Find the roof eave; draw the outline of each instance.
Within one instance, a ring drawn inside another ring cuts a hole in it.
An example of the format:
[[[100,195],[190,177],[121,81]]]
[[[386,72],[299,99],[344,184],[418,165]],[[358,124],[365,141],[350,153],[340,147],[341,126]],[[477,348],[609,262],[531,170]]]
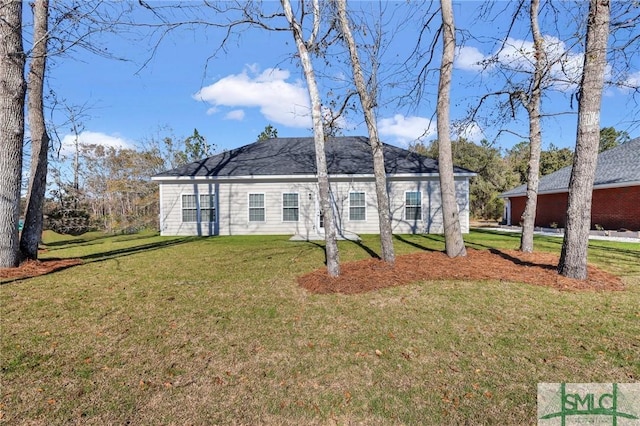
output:
[[[596,184],[593,186],[593,190],[608,189],[635,186],[640,186],[640,180],[635,181],[631,181],[615,183],[607,184]],[[539,190],[538,195],[546,195],[562,193],[567,193],[569,188],[557,188],[555,189],[540,191]],[[527,195],[526,191],[512,194],[501,194],[497,197],[502,198],[509,198],[522,197]]]
[[[243,180],[316,180],[318,175],[312,174],[299,175],[252,175],[230,176],[152,176],[151,180],[158,182],[179,182],[202,181],[220,181]],[[396,174],[387,174],[387,178],[391,179],[398,178],[410,178],[433,177],[437,177],[439,173],[398,173]],[[367,179],[376,177],[373,174],[331,174],[329,179],[345,179],[362,178]],[[454,177],[463,177],[468,178],[478,175],[469,171],[464,173],[454,173]]]

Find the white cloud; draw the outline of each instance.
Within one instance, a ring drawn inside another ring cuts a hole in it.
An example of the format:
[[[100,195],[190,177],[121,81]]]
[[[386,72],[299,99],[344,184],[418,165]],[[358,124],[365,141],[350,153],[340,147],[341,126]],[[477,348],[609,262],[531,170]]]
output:
[[[525,40],[515,39],[508,37],[501,50],[492,55],[492,60],[500,63],[514,70],[531,72],[533,70],[534,52],[533,42]]]
[[[544,41],[548,59],[553,63],[550,76],[554,86],[561,90],[574,90],[579,84],[581,79],[584,59],[584,53],[580,52],[576,53],[568,51],[566,44],[558,38],[550,36],[544,36]],[[608,63],[605,72],[609,74],[610,70]]]
[[[78,144],[82,146],[93,145],[100,145],[106,147],[111,147],[119,149],[135,149],[134,144],[130,141],[121,137],[104,134],[104,133],[88,131],[82,131],[77,137]],[[75,151],[76,135],[68,134],[62,138],[60,154],[63,155],[69,155]]]
[[[624,79],[623,84],[624,86],[622,90],[625,91],[640,87],[640,71],[638,71],[630,74]]]
[[[400,114],[396,114],[391,118],[384,118],[378,121],[379,130],[381,135],[386,136],[395,137],[395,141],[404,145],[414,141],[427,141],[427,139],[436,135],[435,123],[428,119],[423,117],[413,116],[406,117]]]
[[[241,121],[245,118],[245,114],[244,110],[239,109],[237,110],[233,110],[227,113],[224,118],[227,120],[232,120]]]
[[[468,46],[464,46],[456,49],[456,53],[455,60],[454,64],[456,68],[469,71],[481,71],[485,68],[482,63],[486,58],[477,48]]]
[[[393,142],[406,146],[413,142],[419,141],[425,143],[437,138],[436,122],[424,117],[412,116],[405,116],[400,114],[396,114],[391,118],[384,118],[378,121],[378,128],[381,135],[394,138]],[[475,123],[468,124],[452,123],[451,138],[454,139],[462,137],[474,142],[480,142],[484,137],[482,129]]]
[[[481,141],[484,137],[483,131],[478,124],[474,123],[468,124],[454,124],[451,137],[455,139],[460,138],[464,138],[471,141],[476,142]]]
[[[498,64],[517,73],[532,73],[534,69],[535,57],[535,51],[533,41],[518,39],[509,37],[505,40],[501,49],[492,54],[484,55],[475,47],[466,46],[458,49],[456,59],[456,68],[468,71],[480,71],[494,69]],[[565,43],[556,37],[543,35],[545,50],[547,54],[547,60],[551,65],[551,72],[547,74],[546,86],[565,91],[574,89],[579,84],[581,76],[584,56],[582,52],[576,53],[569,51]]]
[[[194,95],[194,99],[211,103],[213,107],[250,108],[259,108],[261,112],[269,122],[297,128],[310,128],[311,124],[309,95],[306,88],[300,79],[289,82],[290,72],[279,68],[269,68],[260,73],[257,65],[248,65],[242,73],[229,75],[208,86],[204,87]],[[208,113],[216,112],[210,109]]]

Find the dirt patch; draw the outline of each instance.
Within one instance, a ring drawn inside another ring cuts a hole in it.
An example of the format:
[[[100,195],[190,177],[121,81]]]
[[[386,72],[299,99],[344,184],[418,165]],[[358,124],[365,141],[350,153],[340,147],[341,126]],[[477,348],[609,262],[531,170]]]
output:
[[[11,280],[28,278],[42,275],[77,265],[82,264],[82,259],[48,259],[46,260],[28,260],[21,263],[19,267],[13,268],[0,268],[0,279],[7,279]]]
[[[350,294],[361,293],[423,280],[499,280],[525,283],[556,288],[562,290],[583,290],[616,291],[625,289],[619,277],[589,265],[588,270],[588,279],[584,281],[571,279],[559,275],[556,270],[559,259],[557,255],[546,253],[524,253],[513,250],[480,250],[468,249],[466,258],[448,258],[444,252],[420,252],[397,257],[395,266],[391,267],[377,258],[341,264],[341,276],[334,278],[329,277],[324,268],[317,270],[298,278],[299,285],[313,293],[337,293]]]

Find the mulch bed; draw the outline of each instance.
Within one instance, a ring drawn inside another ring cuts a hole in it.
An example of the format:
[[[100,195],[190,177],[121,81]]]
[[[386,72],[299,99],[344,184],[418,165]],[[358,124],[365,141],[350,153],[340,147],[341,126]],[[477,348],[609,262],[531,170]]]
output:
[[[82,264],[82,259],[52,259],[50,260],[28,260],[21,263],[19,267],[15,268],[0,268],[0,279],[5,279],[14,280],[28,278],[45,274],[77,265]]]
[[[341,264],[341,276],[334,278],[329,277],[325,268],[314,271],[298,278],[299,285],[313,293],[332,293],[355,294],[426,280],[498,280],[552,287],[561,290],[577,291],[582,290],[615,291],[624,290],[624,285],[619,277],[589,265],[588,270],[588,279],[584,281],[566,278],[557,273],[558,256],[550,253],[524,253],[513,250],[480,250],[468,249],[466,258],[449,258],[444,252],[419,252],[397,257],[395,265],[391,267],[377,258]]]

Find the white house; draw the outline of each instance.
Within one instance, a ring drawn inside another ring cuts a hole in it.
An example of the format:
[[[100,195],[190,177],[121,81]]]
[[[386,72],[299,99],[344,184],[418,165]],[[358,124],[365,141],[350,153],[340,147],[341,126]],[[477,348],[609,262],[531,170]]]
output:
[[[275,138],[250,144],[156,175],[152,179],[160,184],[160,221],[161,235],[169,236],[182,235],[243,235],[252,234],[275,235],[297,235],[311,240],[324,234],[323,217],[319,207],[315,154],[313,137],[301,138]],[[327,139],[326,151],[333,205],[339,233],[348,238],[360,234],[374,234],[379,232],[377,206],[371,149],[367,137],[339,137]],[[384,152],[393,229],[394,233],[443,233],[437,161],[403,149],[384,144]],[[462,231],[469,232],[469,178],[476,174],[464,169],[454,168],[457,195]]]

